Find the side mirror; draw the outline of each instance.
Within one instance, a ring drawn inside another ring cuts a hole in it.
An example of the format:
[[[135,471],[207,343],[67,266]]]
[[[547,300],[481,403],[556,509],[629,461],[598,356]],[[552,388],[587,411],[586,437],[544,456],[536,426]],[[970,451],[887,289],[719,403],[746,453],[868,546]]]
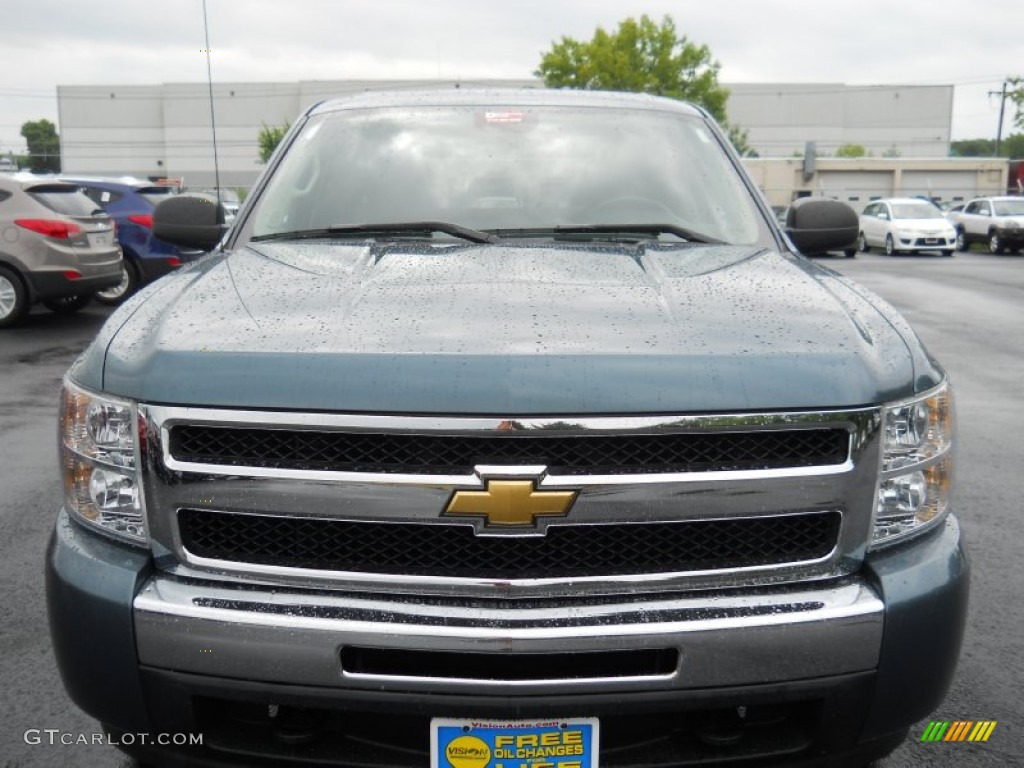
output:
[[[831,250],[842,250],[856,242],[859,230],[859,216],[849,205],[833,199],[820,197],[804,197],[794,201],[788,210],[785,230],[791,239],[801,253],[821,253]]]
[[[153,233],[157,238],[176,245],[206,252],[212,250],[220,241],[227,228],[225,221],[225,212],[223,206],[211,198],[181,195],[173,197],[159,203],[154,210],[153,219]]]

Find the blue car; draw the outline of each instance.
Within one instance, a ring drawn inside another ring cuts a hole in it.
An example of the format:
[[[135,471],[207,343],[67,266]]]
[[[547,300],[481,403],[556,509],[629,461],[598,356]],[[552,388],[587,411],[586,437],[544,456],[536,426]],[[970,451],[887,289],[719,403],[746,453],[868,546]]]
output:
[[[108,304],[120,304],[138,289],[202,255],[201,251],[187,250],[154,237],[152,231],[152,214],[157,203],[177,193],[175,188],[133,178],[110,179],[78,177],[66,177],[62,180],[77,185],[90,198],[116,221],[119,242],[124,255],[124,270],[120,284],[94,295],[98,301]]]

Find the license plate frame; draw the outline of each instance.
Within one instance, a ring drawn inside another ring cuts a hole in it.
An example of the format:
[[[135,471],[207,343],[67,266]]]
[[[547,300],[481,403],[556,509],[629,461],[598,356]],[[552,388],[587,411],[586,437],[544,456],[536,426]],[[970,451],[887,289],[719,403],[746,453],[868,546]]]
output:
[[[505,721],[452,718],[432,718],[430,724],[431,768],[518,768],[538,763],[559,768],[599,768],[599,718],[579,718]]]
[[[113,233],[110,229],[106,231],[100,231],[88,232],[87,236],[90,247],[94,248],[109,247],[113,245]]]

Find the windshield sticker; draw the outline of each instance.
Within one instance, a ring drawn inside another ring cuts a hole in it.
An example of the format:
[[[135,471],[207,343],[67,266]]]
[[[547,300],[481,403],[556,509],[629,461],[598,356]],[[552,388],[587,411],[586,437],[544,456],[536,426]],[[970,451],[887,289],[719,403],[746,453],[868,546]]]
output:
[[[525,116],[523,112],[516,110],[489,110],[484,112],[484,119],[486,123],[493,124],[509,124],[522,123]]]

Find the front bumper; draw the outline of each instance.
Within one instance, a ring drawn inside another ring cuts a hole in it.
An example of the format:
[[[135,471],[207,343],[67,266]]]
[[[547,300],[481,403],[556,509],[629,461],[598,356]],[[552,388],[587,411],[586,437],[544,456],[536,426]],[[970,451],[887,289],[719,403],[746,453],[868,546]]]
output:
[[[1017,227],[1007,228],[997,227],[995,232],[1007,247],[1016,247],[1024,244],[1024,227]]]
[[[252,764],[254,754],[272,755],[275,761],[312,755],[257,722],[272,708],[289,708],[325,723],[333,711],[365,737],[372,728],[365,718],[409,720],[411,743],[424,736],[430,717],[601,717],[610,734],[637,731],[630,718],[656,724],[663,736],[679,722],[704,722],[745,712],[785,712],[792,741],[745,739],[719,747],[719,757],[741,757],[744,742],[751,755],[786,754],[791,765],[841,753],[858,757],[891,748],[906,729],[941,703],[954,671],[966,614],[968,566],[955,517],[920,541],[868,556],[858,578],[761,590],[674,594],[594,601],[492,601],[398,600],[393,596],[232,588],[222,583],[176,580],[151,570],[148,557],[85,532],[61,514],[47,560],[48,594],[55,653],[69,693],[81,707],[117,732],[207,732],[205,746],[188,760]],[[574,672],[571,661],[589,651],[646,651],[677,650],[668,668]],[[602,764],[618,766],[683,764],[707,752],[709,739],[697,738],[698,750],[663,764],[642,749],[620,751]],[[424,765],[427,756],[396,744],[385,748],[377,741],[372,754],[389,756],[369,765]],[[524,658],[527,671],[488,676],[487,658]],[[350,648],[389,651],[358,662],[342,661]],[[533,675],[530,661],[547,656],[559,660]]]
[[[909,237],[900,237],[898,248],[904,251],[911,251],[915,252],[920,251],[954,250],[956,246],[956,239],[955,234],[947,237],[941,236],[922,236],[916,235]]]

